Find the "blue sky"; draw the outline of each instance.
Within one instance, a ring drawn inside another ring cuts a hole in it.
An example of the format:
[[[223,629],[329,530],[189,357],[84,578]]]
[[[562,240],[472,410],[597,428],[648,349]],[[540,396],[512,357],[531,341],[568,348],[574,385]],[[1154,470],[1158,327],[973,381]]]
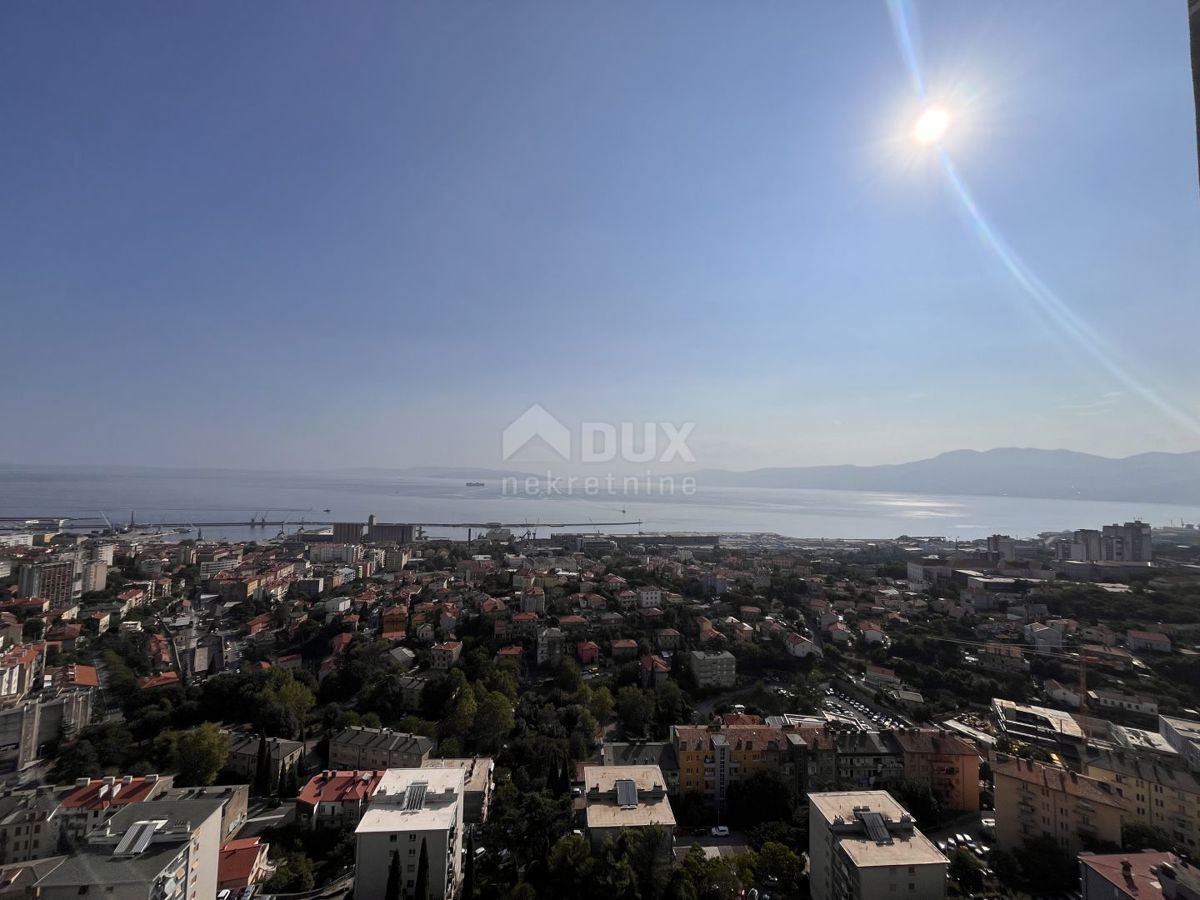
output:
[[[510,2],[498,3],[7,3],[0,6],[0,272],[7,383],[0,400],[0,461],[297,467],[498,464],[500,429],[535,401],[565,420],[696,422],[691,447],[703,466],[896,462],[962,447],[1058,446],[1109,454],[1200,448],[1200,435],[1164,416],[1044,318],[972,228],[933,153],[907,137],[919,107],[884,3]],[[1200,219],[1185,3],[917,2],[912,8],[928,90],[953,112],[946,148],[997,232],[1140,380],[1191,416],[1200,415],[1195,343],[1200,323]]]

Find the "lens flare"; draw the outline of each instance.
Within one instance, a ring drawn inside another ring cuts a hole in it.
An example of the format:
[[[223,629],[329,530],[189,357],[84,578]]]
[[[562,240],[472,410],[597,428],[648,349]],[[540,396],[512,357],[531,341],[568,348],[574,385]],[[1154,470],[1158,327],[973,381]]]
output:
[[[948,113],[940,107],[931,107],[923,112],[917,121],[913,131],[914,139],[923,144],[934,144],[940,140],[950,125],[950,118]]]
[[[1067,302],[1037,276],[986,217],[940,141],[950,123],[949,115],[942,108],[930,106],[921,114],[911,135],[922,144],[934,146],[946,178],[960,205],[981,241],[991,251],[1034,304],[1037,311],[1080,351],[1091,358],[1109,375],[1181,428],[1200,435],[1200,418],[1176,403],[1161,390],[1123,364],[1112,346],[1070,307]],[[888,7],[898,46],[918,98],[924,103],[929,103],[929,95],[920,64],[920,46],[908,0],[888,0]]]

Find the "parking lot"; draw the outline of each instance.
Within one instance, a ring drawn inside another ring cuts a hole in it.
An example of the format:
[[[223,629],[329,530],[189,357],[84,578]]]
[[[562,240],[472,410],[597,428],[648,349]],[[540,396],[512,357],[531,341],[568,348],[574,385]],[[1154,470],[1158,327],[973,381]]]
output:
[[[877,711],[860,701],[832,688],[827,688],[824,704],[830,710],[858,721],[864,728],[897,728],[904,727],[905,722],[888,714]]]
[[[992,836],[994,832],[994,812],[981,812],[961,817],[941,828],[925,830],[925,835],[947,856],[952,855],[960,847],[964,848],[982,862],[986,863],[988,855],[994,844]],[[993,823],[992,827],[985,827],[985,818]]]

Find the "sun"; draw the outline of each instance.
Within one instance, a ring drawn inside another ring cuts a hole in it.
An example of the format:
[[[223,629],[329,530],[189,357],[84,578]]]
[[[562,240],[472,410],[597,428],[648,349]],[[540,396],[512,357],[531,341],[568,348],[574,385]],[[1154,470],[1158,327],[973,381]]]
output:
[[[915,124],[912,135],[915,140],[923,144],[933,144],[938,142],[946,132],[950,124],[950,119],[948,113],[940,107],[930,107],[923,112]]]

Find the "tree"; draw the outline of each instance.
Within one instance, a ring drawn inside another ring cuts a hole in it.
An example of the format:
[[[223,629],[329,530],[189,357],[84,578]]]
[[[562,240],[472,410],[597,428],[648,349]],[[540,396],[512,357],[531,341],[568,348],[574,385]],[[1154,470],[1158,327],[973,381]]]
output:
[[[972,854],[964,848],[960,847],[955,850],[951,858],[948,871],[952,879],[956,881],[964,892],[969,894],[982,890],[984,881],[982,871],[978,863]]]
[[[573,897],[582,895],[591,880],[593,865],[590,848],[587,841],[579,835],[566,834],[554,845],[547,859],[547,865],[549,884],[555,896]]]
[[[793,817],[794,793],[792,786],[782,774],[772,769],[758,769],[746,778],[731,783],[726,794],[726,814],[728,822],[735,827],[747,827],[763,821],[778,821],[790,823]]]
[[[607,687],[601,687],[593,691],[588,701],[588,707],[594,717],[602,724],[610,720],[615,713],[615,703],[612,694]]]
[[[563,658],[558,665],[554,679],[555,686],[565,693],[573,694],[578,692],[583,685],[580,669],[576,662],[570,658]]]
[[[473,833],[468,831],[465,850],[464,875],[461,892],[461,900],[472,900],[475,890],[475,849]]]
[[[266,735],[261,733],[257,754],[254,784],[254,791],[259,796],[270,796],[273,792],[274,777]]]
[[[897,802],[912,814],[918,823],[925,829],[931,828],[941,820],[943,814],[941,804],[928,781],[904,779],[894,785],[890,791]]]
[[[619,690],[616,703],[619,717],[626,736],[643,735],[654,711],[654,703],[642,688],[631,685],[627,685]]]
[[[1130,822],[1122,826],[1121,839],[1123,849],[1132,852],[1146,850],[1169,851],[1180,855],[1184,851],[1179,842],[1172,839],[1169,834],[1160,828],[1139,822]]]
[[[228,759],[230,747],[229,737],[215,723],[205,722],[197,727],[179,734],[176,743],[177,764],[179,769],[178,781],[185,785],[211,785],[216,776],[224,767]]]
[[[682,867],[675,867],[671,872],[663,896],[663,900],[698,900],[698,896],[690,875]]]
[[[495,752],[514,728],[514,712],[512,703],[507,695],[499,691],[492,691],[479,703],[474,720],[474,738],[477,748],[484,752]]]
[[[401,900],[401,875],[400,860],[398,851],[392,851],[390,859],[388,873],[385,889],[385,900]]]
[[[415,900],[429,900],[429,880],[430,868],[426,842],[423,838],[422,840],[419,855],[414,891]]]
[[[775,842],[765,842],[758,853],[756,870],[758,875],[774,888],[790,893],[795,889],[804,871],[804,861],[799,855],[782,844]]]

